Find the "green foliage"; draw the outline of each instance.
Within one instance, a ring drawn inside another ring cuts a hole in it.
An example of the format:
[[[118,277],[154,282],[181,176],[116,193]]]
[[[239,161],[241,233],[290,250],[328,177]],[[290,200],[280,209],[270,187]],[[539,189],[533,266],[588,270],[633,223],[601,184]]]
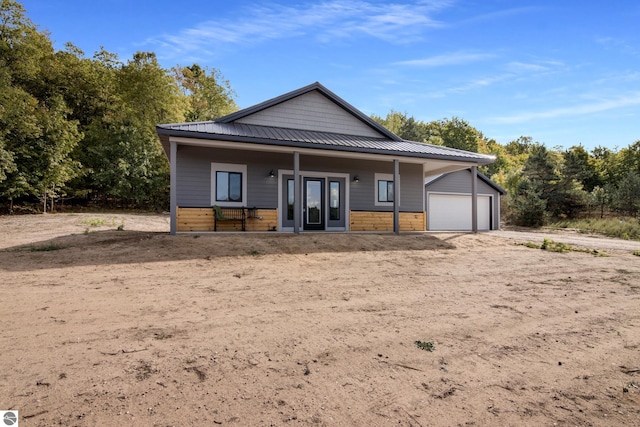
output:
[[[541,246],[531,242],[527,242],[520,245],[533,249],[539,249],[552,252],[564,253],[571,252],[581,252],[590,254],[595,256],[602,257],[607,257],[608,255],[603,252],[599,252],[598,250],[592,249],[576,248],[566,244],[560,242],[556,242],[545,237]]]
[[[527,242],[521,245],[524,246],[528,248],[535,249],[540,249],[540,245],[538,245],[532,242]]]
[[[222,79],[220,71],[204,69],[195,64],[190,67],[176,67],[173,72],[160,66],[153,52],[137,52],[127,61],[123,62],[114,54],[102,49],[91,58],[86,58],[81,50],[69,42],[62,51],[55,51],[48,34],[39,30],[28,18],[21,4],[12,0],[0,0],[0,203],[12,209],[14,201],[40,200],[45,210],[49,202],[64,196],[116,202],[123,206],[165,208],[168,200],[169,173],[167,160],[155,131],[155,124],[208,119],[237,110],[229,82]]]
[[[445,146],[468,151],[478,152],[482,138],[484,138],[481,133],[466,121],[457,117],[449,119],[443,119],[426,123],[404,113],[400,113],[392,110],[384,119],[373,114],[372,119],[373,119],[400,137],[407,140]],[[483,147],[488,147],[487,143],[482,142]]]
[[[417,340],[419,341],[415,341],[415,343],[419,349],[427,351],[432,352],[435,350],[435,346],[434,342],[430,341],[423,341]]]
[[[618,211],[628,215],[636,215],[640,210],[640,174],[634,170],[630,170],[619,182],[616,191],[613,196],[613,205]]]
[[[637,250],[633,252],[633,255],[636,256],[640,256],[640,250]]]
[[[97,227],[104,226],[108,223],[105,219],[101,218],[92,218],[90,219],[83,219],[82,223],[91,227]]]
[[[544,224],[548,215],[547,210],[547,202],[542,197],[540,189],[536,187],[530,178],[525,176],[519,183],[517,193],[513,194],[510,206],[510,218],[513,223],[517,225],[529,227],[539,227]]]
[[[566,228],[578,230],[584,233],[592,233],[601,234],[606,236],[625,239],[640,240],[640,222],[632,218],[586,218],[582,219],[567,219],[556,221],[550,224],[548,227],[562,229]]]
[[[215,69],[211,70],[207,68],[203,68],[196,64],[188,67],[174,67],[172,71],[175,79],[179,85],[184,95],[188,98],[185,115],[186,121],[196,121],[213,120],[231,113],[237,109],[234,99],[235,95],[228,81],[223,79],[219,70]]]
[[[560,242],[556,242],[548,238],[544,238],[543,242],[539,249],[554,252],[565,253],[571,251],[573,248],[569,245]]]

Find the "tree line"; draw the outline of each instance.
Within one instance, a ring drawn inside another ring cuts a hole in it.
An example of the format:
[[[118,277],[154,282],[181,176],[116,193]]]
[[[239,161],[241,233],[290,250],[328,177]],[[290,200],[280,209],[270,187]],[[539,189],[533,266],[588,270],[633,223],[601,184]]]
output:
[[[29,20],[22,5],[14,0],[0,0],[0,210],[6,212],[26,206],[45,211],[62,203],[93,204],[103,207],[168,209],[169,166],[154,129],[158,123],[212,120],[237,110],[234,91],[218,70],[194,65],[162,69],[153,52],[138,52],[125,61],[103,48],[89,58],[78,48],[69,42],[63,50],[55,50],[49,36]],[[555,218],[573,218],[577,216],[615,214],[637,216],[640,211],[640,140],[620,150],[598,147],[590,151],[579,145],[566,149],[550,149],[528,137],[522,137],[503,145],[484,135],[464,120],[456,117],[428,122],[420,121],[404,113],[391,111],[384,118],[373,115],[373,119],[404,139],[495,155],[496,161],[480,170],[507,190],[506,205],[503,210],[514,224],[537,226]]]
[[[209,120],[237,110],[233,92],[218,70],[196,65],[175,67],[169,70],[162,68],[153,52],[138,52],[125,62],[103,48],[89,58],[78,48],[69,42],[63,50],[56,51],[49,36],[29,20],[22,5],[15,0],[2,0],[0,4],[0,199],[5,211],[12,211],[16,205],[33,205],[36,199],[39,208],[46,210],[53,203],[71,199],[76,202],[96,203],[102,206],[166,209],[168,194],[168,164],[155,132],[155,124],[188,121]]]
[[[542,143],[533,141],[531,137],[522,137],[503,145],[485,136],[466,121],[457,117],[428,122],[424,122],[402,113],[391,111],[386,117],[372,116],[372,118],[404,139],[440,145],[463,150],[496,155],[496,160],[493,164],[481,167],[481,171],[508,191],[504,212],[513,224],[527,226],[540,226],[552,220],[594,215],[602,217],[611,213],[623,216],[638,216],[640,212],[640,140],[618,150],[599,146],[589,152],[580,144],[567,149],[549,149]]]

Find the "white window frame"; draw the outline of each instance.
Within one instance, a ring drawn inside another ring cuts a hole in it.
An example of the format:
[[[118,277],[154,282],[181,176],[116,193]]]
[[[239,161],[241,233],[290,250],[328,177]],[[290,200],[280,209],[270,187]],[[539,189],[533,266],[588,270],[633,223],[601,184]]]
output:
[[[247,165],[241,164],[211,163],[211,205],[217,205],[223,207],[242,207],[247,206]],[[217,188],[216,177],[216,172],[234,172],[242,174],[242,199],[240,202],[220,201],[216,201],[216,192]]]
[[[378,197],[379,181],[394,181],[394,177],[393,174],[375,173],[374,176],[374,206],[393,206],[393,202],[380,202]],[[399,204],[399,195],[394,194],[394,199],[395,197]]]

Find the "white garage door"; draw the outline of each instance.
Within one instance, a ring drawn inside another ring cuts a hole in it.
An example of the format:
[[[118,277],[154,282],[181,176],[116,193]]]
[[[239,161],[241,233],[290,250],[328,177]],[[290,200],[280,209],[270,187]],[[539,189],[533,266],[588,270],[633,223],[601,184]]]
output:
[[[428,219],[428,229],[436,231],[468,231],[472,230],[471,195],[437,194],[429,194],[427,211]],[[477,204],[478,212],[478,230],[490,230],[491,208],[491,200],[490,196],[483,196],[479,195]]]

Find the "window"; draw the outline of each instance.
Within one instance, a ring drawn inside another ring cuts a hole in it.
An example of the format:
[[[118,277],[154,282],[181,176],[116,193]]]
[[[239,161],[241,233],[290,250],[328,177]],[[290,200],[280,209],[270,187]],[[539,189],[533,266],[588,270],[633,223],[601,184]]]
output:
[[[287,182],[287,220],[294,220],[294,180],[292,179],[288,179]]]
[[[340,181],[330,181],[329,186],[329,220],[340,220]]]
[[[247,166],[238,164],[211,163],[211,179],[212,183],[211,190],[211,204],[223,207],[238,207],[247,206]]]
[[[394,191],[394,186],[393,175],[389,174],[375,173],[375,197],[374,202],[375,206],[392,206],[395,198]]]
[[[383,180],[378,180],[378,202],[393,202],[393,181]]]
[[[216,171],[216,201],[229,202],[242,202],[242,174],[237,172]]]

